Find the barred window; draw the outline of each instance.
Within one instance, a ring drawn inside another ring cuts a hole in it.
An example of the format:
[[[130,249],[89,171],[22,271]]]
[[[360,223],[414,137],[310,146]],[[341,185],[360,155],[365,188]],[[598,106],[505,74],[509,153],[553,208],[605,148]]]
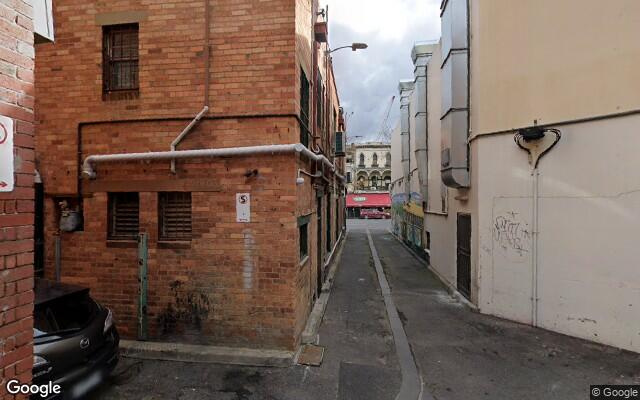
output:
[[[139,193],[108,193],[108,239],[120,240],[131,239],[136,239],[139,232]]]
[[[190,240],[192,236],[192,204],[191,193],[185,192],[163,192],[159,194],[159,226],[159,239],[168,241],[175,240]]]
[[[139,87],[138,70],[139,65],[138,52],[138,35],[139,31],[138,24],[127,24],[123,25],[103,26],[103,91],[106,95],[112,92],[131,91],[138,91]]]

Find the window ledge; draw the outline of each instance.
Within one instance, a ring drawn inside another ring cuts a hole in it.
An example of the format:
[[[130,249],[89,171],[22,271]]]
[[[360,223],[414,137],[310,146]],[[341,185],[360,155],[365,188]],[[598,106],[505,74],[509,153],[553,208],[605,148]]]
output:
[[[109,101],[130,100],[135,100],[139,98],[140,94],[139,89],[128,89],[124,90],[103,91],[102,97],[103,101]]]
[[[133,239],[107,239],[107,248],[137,248],[138,244],[137,240]]]
[[[190,240],[174,240],[176,241],[168,240],[159,240],[157,243],[158,248],[161,249],[191,249],[192,244]]]

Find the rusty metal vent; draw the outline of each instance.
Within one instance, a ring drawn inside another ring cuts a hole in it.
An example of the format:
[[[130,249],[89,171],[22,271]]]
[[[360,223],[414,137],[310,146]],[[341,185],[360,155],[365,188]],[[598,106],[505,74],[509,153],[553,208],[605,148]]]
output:
[[[139,197],[138,193],[109,193],[108,201],[109,213],[108,217],[109,221],[108,239],[136,239],[139,232]]]
[[[191,203],[192,205],[191,193],[185,192],[164,192],[159,194],[159,236],[160,240],[190,240],[192,236],[192,214]]]

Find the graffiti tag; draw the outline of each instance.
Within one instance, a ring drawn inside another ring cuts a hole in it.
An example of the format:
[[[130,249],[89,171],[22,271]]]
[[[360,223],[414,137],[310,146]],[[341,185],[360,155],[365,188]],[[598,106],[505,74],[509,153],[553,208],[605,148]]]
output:
[[[512,251],[522,257],[530,251],[531,237],[532,235],[528,225],[520,220],[517,212],[508,212],[495,218],[493,228],[493,233],[494,241],[506,252]]]

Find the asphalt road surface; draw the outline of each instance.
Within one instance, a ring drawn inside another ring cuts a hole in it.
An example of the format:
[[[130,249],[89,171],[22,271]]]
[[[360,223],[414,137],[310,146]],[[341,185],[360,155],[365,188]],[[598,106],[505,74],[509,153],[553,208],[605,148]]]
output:
[[[319,367],[261,368],[124,359],[109,381],[91,395],[92,399],[145,399],[316,400],[360,400],[395,399],[400,387],[402,376],[394,341],[372,258],[367,236],[369,230],[390,287],[395,305],[424,384],[423,399],[452,400],[497,399],[532,399],[583,400],[589,398],[589,384],[640,384],[640,358],[634,354],[472,312],[449,295],[437,278],[390,233],[388,220],[349,220],[347,237],[325,316],[319,332],[319,344],[326,348],[323,364]]]

